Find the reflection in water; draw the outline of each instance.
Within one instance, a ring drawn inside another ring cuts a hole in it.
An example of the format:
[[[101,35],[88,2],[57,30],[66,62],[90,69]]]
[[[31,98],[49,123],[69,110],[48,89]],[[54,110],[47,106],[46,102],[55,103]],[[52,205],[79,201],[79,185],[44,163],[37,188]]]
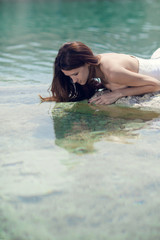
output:
[[[123,107],[115,106],[116,105],[104,106],[90,105],[85,101],[81,102],[75,103],[57,103],[53,109],[52,113],[56,138],[55,143],[59,146],[64,148],[70,152],[73,152],[78,154],[85,153],[89,153],[94,151],[94,143],[102,139],[116,141],[120,141],[124,143],[129,143],[128,139],[136,138],[139,135],[133,131],[143,127],[146,122],[151,120],[159,116],[159,114],[155,112],[149,111],[144,111],[132,108]]]

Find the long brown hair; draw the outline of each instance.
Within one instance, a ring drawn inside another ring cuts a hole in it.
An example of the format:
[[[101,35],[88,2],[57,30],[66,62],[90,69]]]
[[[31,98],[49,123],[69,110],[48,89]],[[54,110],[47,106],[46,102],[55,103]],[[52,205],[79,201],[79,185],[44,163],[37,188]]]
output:
[[[54,75],[53,80],[51,85],[52,99],[52,100],[56,100],[58,102],[77,101],[85,99],[89,99],[98,89],[102,88],[102,84],[101,84],[93,78],[95,77],[95,66],[99,65],[99,58],[93,54],[92,50],[87,46],[84,44],[80,42],[74,41],[76,42],[70,42],[66,43],[60,48],[54,63]],[[82,66],[86,64],[87,62],[90,66],[90,71],[88,79],[86,84],[85,85],[81,85],[77,83],[73,83],[71,78],[63,73],[62,70],[70,70],[81,67]]]

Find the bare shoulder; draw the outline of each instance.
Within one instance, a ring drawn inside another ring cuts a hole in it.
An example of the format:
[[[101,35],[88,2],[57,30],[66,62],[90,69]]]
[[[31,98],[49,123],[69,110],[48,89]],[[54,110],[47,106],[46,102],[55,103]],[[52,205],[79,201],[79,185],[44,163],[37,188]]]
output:
[[[110,70],[114,67],[117,62],[117,60],[118,54],[116,53],[103,53],[105,54],[100,54],[100,65],[101,69],[104,69],[109,71]]]
[[[103,53],[105,54],[100,54],[100,67],[102,71],[107,71],[108,73],[116,70],[120,68],[124,68],[134,72],[137,72],[138,70],[138,64],[137,59],[131,56],[126,54],[114,53]]]

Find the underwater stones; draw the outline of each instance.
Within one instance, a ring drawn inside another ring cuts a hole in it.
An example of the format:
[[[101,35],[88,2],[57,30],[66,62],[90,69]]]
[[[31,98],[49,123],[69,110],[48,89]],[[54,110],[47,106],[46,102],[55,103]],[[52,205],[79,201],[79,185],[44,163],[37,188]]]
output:
[[[148,93],[143,95],[137,96],[130,96],[121,98],[116,101],[115,104],[111,104],[114,105],[118,105],[131,107],[145,109],[156,109],[157,111],[160,110],[160,92],[156,92],[154,93]],[[99,96],[108,92],[108,90],[104,90],[106,91],[101,91],[97,92],[94,96]]]
[[[132,107],[137,107],[144,108],[148,109],[147,108],[160,110],[160,94],[159,92],[157,93],[151,93],[145,94],[141,96],[134,96],[124,97],[120,99],[117,100],[115,104],[121,104]]]

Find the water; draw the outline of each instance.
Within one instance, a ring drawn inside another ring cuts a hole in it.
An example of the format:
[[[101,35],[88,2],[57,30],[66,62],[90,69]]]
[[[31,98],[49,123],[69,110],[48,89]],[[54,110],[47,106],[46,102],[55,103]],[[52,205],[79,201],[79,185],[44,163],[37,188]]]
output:
[[[104,1],[100,0],[80,1],[63,0],[27,1],[7,1],[0,0],[0,7],[0,137],[0,240],[63,240],[80,239],[87,240],[91,239],[140,240],[160,239],[159,228],[160,181],[159,164],[160,153],[159,146],[160,137],[159,132],[160,125],[159,116],[159,110],[136,109],[116,106],[90,107],[86,102],[71,104],[40,103],[38,95],[48,96],[47,90],[51,84],[53,63],[59,47],[66,41],[79,40],[89,45],[95,53],[110,52],[121,52],[144,57],[149,57],[155,49],[159,47],[160,32],[159,19],[160,6],[158,0],[140,0]]]

